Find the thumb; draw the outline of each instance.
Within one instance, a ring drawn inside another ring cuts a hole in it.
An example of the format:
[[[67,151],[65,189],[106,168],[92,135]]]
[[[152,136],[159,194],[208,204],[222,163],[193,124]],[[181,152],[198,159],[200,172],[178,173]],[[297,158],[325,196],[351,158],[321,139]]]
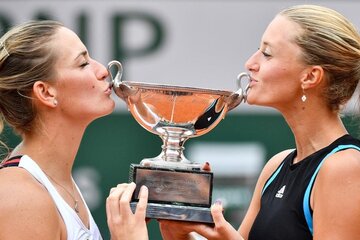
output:
[[[243,239],[239,233],[230,223],[225,220],[223,213],[223,207],[220,201],[216,201],[215,204],[212,205],[211,209],[211,213],[214,221],[215,227],[215,231],[217,232],[218,236],[222,236],[221,239],[230,239],[234,240],[236,239],[243,240]]]
[[[144,184],[142,187],[141,185],[139,196],[139,201],[136,208],[136,215],[138,215],[141,219],[145,219],[146,215],[147,204],[148,196],[148,189]]]
[[[220,239],[219,237],[222,235],[226,228],[227,224],[227,223],[223,215],[223,209],[222,205],[220,201],[216,201],[211,207],[211,213],[214,223],[214,225],[208,225],[204,224],[200,225],[195,225],[194,231],[205,237],[207,239]]]
[[[223,207],[221,201],[217,200],[212,206],[211,209],[211,213],[214,221],[215,227],[219,227],[225,223],[226,223],[226,221],[223,215]]]

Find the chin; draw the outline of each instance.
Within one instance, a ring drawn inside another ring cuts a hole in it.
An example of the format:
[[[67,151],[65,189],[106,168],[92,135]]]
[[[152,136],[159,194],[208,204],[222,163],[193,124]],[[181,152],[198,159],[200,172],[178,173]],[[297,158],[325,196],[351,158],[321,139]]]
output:
[[[250,98],[252,97],[247,97],[246,99],[246,103],[250,105],[252,105],[256,104],[256,99]]]
[[[251,91],[250,91],[247,96],[246,101],[247,104],[252,105],[261,105],[261,102],[259,102],[259,97],[256,97],[259,95],[255,94],[254,95],[254,91],[251,95]]]
[[[111,107],[109,107],[104,115],[108,115],[114,112],[115,107],[115,103],[113,101],[113,105],[112,103]]]
[[[113,100],[110,105],[109,103],[107,106],[104,105],[101,112],[97,115],[100,117],[106,116],[112,113],[113,113],[113,112],[115,108],[115,103]]]

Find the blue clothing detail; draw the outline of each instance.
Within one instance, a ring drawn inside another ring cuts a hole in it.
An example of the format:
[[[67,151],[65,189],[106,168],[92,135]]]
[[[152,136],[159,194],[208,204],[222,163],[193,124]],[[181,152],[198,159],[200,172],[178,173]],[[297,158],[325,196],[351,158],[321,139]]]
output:
[[[269,186],[279,173],[282,168],[284,164],[284,161],[273,174],[269,180],[268,180],[263,188],[261,195],[263,195],[263,194],[267,188]]]
[[[322,165],[327,158],[333,154],[337,152],[342,150],[351,148],[356,149],[360,151],[360,147],[353,145],[339,145],[338,147],[334,148],[331,152],[327,154],[323,160],[320,163],[314,173],[307,187],[304,195],[303,204],[304,213],[307,224],[310,231],[313,236],[313,222],[311,210],[310,205],[310,194],[316,177]]]

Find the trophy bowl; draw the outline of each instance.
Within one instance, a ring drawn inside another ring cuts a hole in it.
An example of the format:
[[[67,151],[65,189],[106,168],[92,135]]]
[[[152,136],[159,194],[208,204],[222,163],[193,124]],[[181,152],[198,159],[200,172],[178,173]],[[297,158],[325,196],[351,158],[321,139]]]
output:
[[[144,159],[138,164],[131,164],[130,169],[130,181],[134,181],[139,185],[146,185],[149,189],[148,217],[190,221],[207,222],[211,223],[212,219],[209,210],[211,205],[212,183],[213,176],[212,172],[202,170],[202,164],[188,159],[184,156],[184,144],[187,139],[203,135],[214,129],[225,116],[227,112],[239,105],[242,101],[246,101],[246,94],[248,86],[243,90],[242,81],[249,78],[247,73],[238,74],[238,82],[239,88],[236,92],[210,89],[126,81],[121,80],[123,69],[121,63],[117,61],[111,61],[108,65],[109,73],[112,68],[116,67],[116,73],[115,77],[111,74],[111,81],[115,94],[124,101],[135,120],[146,130],[159,136],[163,140],[162,151],[158,156]],[[135,189],[134,200],[136,202],[139,189]]]

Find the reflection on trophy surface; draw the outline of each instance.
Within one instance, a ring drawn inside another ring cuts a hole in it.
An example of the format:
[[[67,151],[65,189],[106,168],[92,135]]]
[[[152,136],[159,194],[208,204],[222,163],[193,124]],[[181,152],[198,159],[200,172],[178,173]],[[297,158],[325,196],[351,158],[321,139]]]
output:
[[[126,102],[128,108],[135,120],[145,129],[161,137],[163,143],[161,153],[156,157],[143,159],[139,164],[130,164],[130,181],[134,181],[137,185],[133,198],[132,206],[133,210],[137,204],[139,190],[142,185],[146,185],[149,189],[149,201],[147,211],[147,218],[168,219],[209,223],[213,222],[210,212],[213,177],[213,172],[202,170],[202,164],[186,159],[183,153],[185,141],[190,138],[200,136],[210,131],[224,118],[226,113],[241,103],[246,97],[246,90],[241,89],[241,81],[250,77],[245,73],[238,75],[239,88],[236,92],[166,85],[126,81],[122,81],[122,65],[117,61],[111,61],[108,65],[109,70],[115,66],[117,71],[115,76],[112,80],[113,88],[116,95]]]

